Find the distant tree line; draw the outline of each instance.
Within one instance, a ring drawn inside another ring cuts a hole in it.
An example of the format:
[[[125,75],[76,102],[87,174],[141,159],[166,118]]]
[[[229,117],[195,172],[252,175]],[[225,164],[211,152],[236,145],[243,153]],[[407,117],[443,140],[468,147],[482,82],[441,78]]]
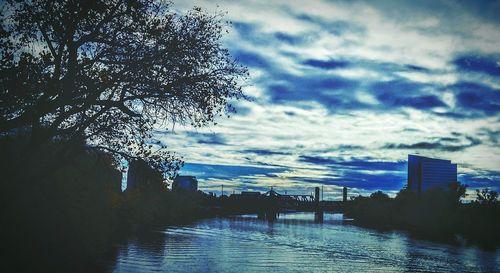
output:
[[[434,188],[421,193],[417,193],[408,189],[402,189],[393,199],[379,190],[368,197],[360,196],[354,198],[346,215],[354,218],[356,222],[363,225],[385,229],[393,228],[407,230],[414,234],[429,238],[440,240],[453,241],[459,236],[470,242],[479,244],[485,247],[494,249],[500,245],[500,205],[497,192],[486,189],[476,191],[476,199],[466,204],[460,200],[466,196],[466,186],[457,182],[449,184],[448,189]]]

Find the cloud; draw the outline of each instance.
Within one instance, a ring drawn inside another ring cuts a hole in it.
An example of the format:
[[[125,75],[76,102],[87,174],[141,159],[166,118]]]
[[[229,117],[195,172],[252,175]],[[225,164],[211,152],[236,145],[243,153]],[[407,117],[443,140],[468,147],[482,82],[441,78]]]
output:
[[[265,167],[251,166],[229,165],[212,164],[198,163],[186,163],[179,174],[184,175],[195,175],[201,179],[213,179],[232,180],[236,180],[239,178],[247,176],[256,176],[260,175],[269,176],[273,177],[273,174],[283,172],[288,169],[281,167]]]
[[[462,183],[466,184],[468,186],[469,194],[471,199],[475,199],[475,194],[470,192],[476,190],[474,189],[479,189],[488,188],[495,191],[500,192],[500,172],[494,171],[481,171],[481,172],[462,174],[459,175],[458,180]]]
[[[300,156],[300,160],[308,163],[326,165],[335,167],[342,166],[347,169],[366,170],[391,171],[400,171],[404,169],[407,163],[403,161],[394,162],[390,162],[358,159],[355,158],[350,160],[343,160],[339,158],[335,158],[318,156],[304,156]]]
[[[456,98],[458,106],[466,110],[474,110],[489,115],[498,113],[500,110],[500,91],[492,88],[486,85],[472,82],[461,82],[447,87],[454,91]]]
[[[308,40],[303,37],[304,36],[292,35],[282,32],[276,32],[274,35],[275,38],[281,42],[288,43],[286,44],[292,45],[296,45],[305,43]]]
[[[220,145],[227,145],[226,140],[224,136],[219,134],[213,133],[207,133],[191,132],[187,132],[188,136],[196,139],[199,144]]]
[[[406,64],[406,68],[408,68],[410,70],[422,72],[429,72],[429,68],[428,70],[427,68],[415,65],[408,64],[407,66]]]
[[[500,58],[494,56],[472,55],[463,55],[453,60],[453,64],[456,65],[459,70],[474,72],[485,73],[496,77],[500,76]]]
[[[245,154],[247,153],[251,153],[259,155],[267,156],[278,155],[289,155],[290,153],[282,151],[276,151],[264,149],[244,149],[246,150],[241,150],[240,152]]]
[[[257,67],[262,69],[269,68],[270,65],[267,60],[260,55],[248,51],[242,50],[235,50],[231,53],[233,53],[233,57],[241,64],[250,67]]]
[[[496,130],[492,130],[488,128],[480,128],[478,131],[478,135],[481,136],[486,136],[488,139],[491,145],[495,145],[495,146],[499,144],[500,134],[500,128],[499,128]]]
[[[401,143],[397,144],[393,143],[388,143],[382,146],[383,149],[390,149],[413,150],[411,151],[420,150],[437,150],[449,152],[453,152],[462,151],[468,148],[474,147],[482,144],[482,141],[480,139],[469,136],[456,132],[452,132],[450,136],[430,138],[433,141],[423,141],[410,144]]]
[[[332,60],[322,61],[324,60],[318,60],[311,59],[304,61],[303,64],[313,67],[323,69],[329,69],[344,68],[348,66],[348,62],[344,61]]]
[[[349,188],[358,188],[368,190],[392,190],[402,188],[406,182],[406,175],[407,163],[403,161],[391,162],[371,160],[369,159],[359,159],[355,158],[348,160],[344,160],[340,158],[325,157],[319,156],[300,156],[300,160],[307,163],[315,165],[328,166],[328,173],[325,178],[321,179],[316,178],[310,179],[304,179],[305,181],[319,183],[341,186],[345,186]]]
[[[442,107],[446,105],[436,96],[432,95],[428,95],[408,97],[399,97],[391,92],[386,92],[377,96],[377,98],[387,106],[391,106],[400,107],[400,106],[407,107],[411,107],[419,109],[428,109],[438,107]]]
[[[267,190],[270,186],[307,193],[312,186],[323,185],[336,192],[345,185],[360,194],[379,189],[395,192],[405,185],[406,177],[405,161],[408,152],[417,151],[428,156],[450,159],[458,163],[460,177],[472,185],[497,185],[500,162],[499,128],[500,82],[498,69],[500,36],[500,4],[486,1],[430,1],[407,2],[392,0],[362,1],[330,1],[314,0],[304,3],[294,1],[278,0],[274,1],[203,1],[198,4],[208,10],[225,10],[234,26],[224,41],[230,52],[239,62],[249,67],[252,76],[243,88],[253,101],[235,103],[241,111],[230,119],[218,119],[218,126],[198,130],[196,134],[189,133],[193,128],[177,129],[175,135],[162,135],[160,140],[184,156],[185,160],[200,166],[188,165],[182,171],[190,171],[202,177],[202,187],[213,190],[221,184],[236,190]],[[183,9],[193,6],[190,0],[175,3]]]

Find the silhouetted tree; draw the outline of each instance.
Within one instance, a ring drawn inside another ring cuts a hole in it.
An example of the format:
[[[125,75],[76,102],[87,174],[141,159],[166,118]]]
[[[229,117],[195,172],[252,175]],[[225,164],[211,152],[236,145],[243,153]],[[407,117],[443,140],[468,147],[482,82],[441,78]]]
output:
[[[460,199],[466,197],[466,193],[467,185],[459,183],[460,182],[452,182],[448,184],[448,191],[451,201],[455,203],[456,204],[460,202]]]
[[[6,134],[23,129],[31,133],[34,143],[56,138],[70,140],[82,138],[92,147],[131,159],[144,158],[155,167],[171,170],[178,169],[178,162],[174,156],[163,149],[156,150],[149,144],[154,127],[177,123],[203,126],[213,122],[215,116],[226,114],[233,110],[229,100],[242,98],[241,81],[248,75],[246,69],[235,62],[220,41],[227,25],[220,14],[210,15],[197,8],[183,14],[175,13],[167,2],[150,0],[92,0],[88,1],[62,0],[12,1],[1,3],[0,54],[0,133]]]
[[[385,193],[381,191],[377,191],[373,193],[370,196],[371,199],[377,201],[386,201],[390,200],[390,197]]]
[[[498,203],[498,194],[496,191],[492,191],[487,188],[481,190],[477,189],[476,188],[476,192],[477,198],[476,196],[476,201],[481,204],[494,204]]]

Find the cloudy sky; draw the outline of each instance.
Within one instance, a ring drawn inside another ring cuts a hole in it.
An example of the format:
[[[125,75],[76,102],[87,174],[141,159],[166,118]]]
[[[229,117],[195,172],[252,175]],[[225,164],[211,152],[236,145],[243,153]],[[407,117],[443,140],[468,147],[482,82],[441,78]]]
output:
[[[250,70],[251,77],[245,84],[245,92],[252,100],[237,103],[238,113],[229,119],[221,119],[216,126],[196,130],[189,127],[176,127],[174,133],[158,131],[158,138],[187,162],[180,174],[197,175],[202,190],[219,192],[222,183],[227,191],[266,190],[273,186],[279,191],[309,194],[314,186],[324,185],[325,200],[340,198],[340,187],[347,186],[353,194],[367,194],[379,189],[393,194],[406,184],[407,154],[414,154],[449,159],[458,164],[459,181],[468,184],[470,189],[486,187],[500,190],[500,1],[328,1],[266,1],[176,1],[174,7],[180,11],[201,5],[207,12],[226,11],[232,26],[224,41],[233,56]]]

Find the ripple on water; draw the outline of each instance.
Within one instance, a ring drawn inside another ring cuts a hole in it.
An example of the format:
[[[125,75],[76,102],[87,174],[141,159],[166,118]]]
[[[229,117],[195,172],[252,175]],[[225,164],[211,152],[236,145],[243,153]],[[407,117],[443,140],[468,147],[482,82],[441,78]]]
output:
[[[281,214],[279,219],[272,223],[260,220],[250,215],[239,217],[206,219],[190,226],[172,227],[130,240],[127,244],[121,247],[111,272],[239,272],[368,272],[495,272],[500,266],[499,252],[485,252],[475,248],[445,245],[410,239],[405,233],[391,232],[379,232],[343,223],[341,215],[325,214],[324,223],[315,223],[313,213]]]

